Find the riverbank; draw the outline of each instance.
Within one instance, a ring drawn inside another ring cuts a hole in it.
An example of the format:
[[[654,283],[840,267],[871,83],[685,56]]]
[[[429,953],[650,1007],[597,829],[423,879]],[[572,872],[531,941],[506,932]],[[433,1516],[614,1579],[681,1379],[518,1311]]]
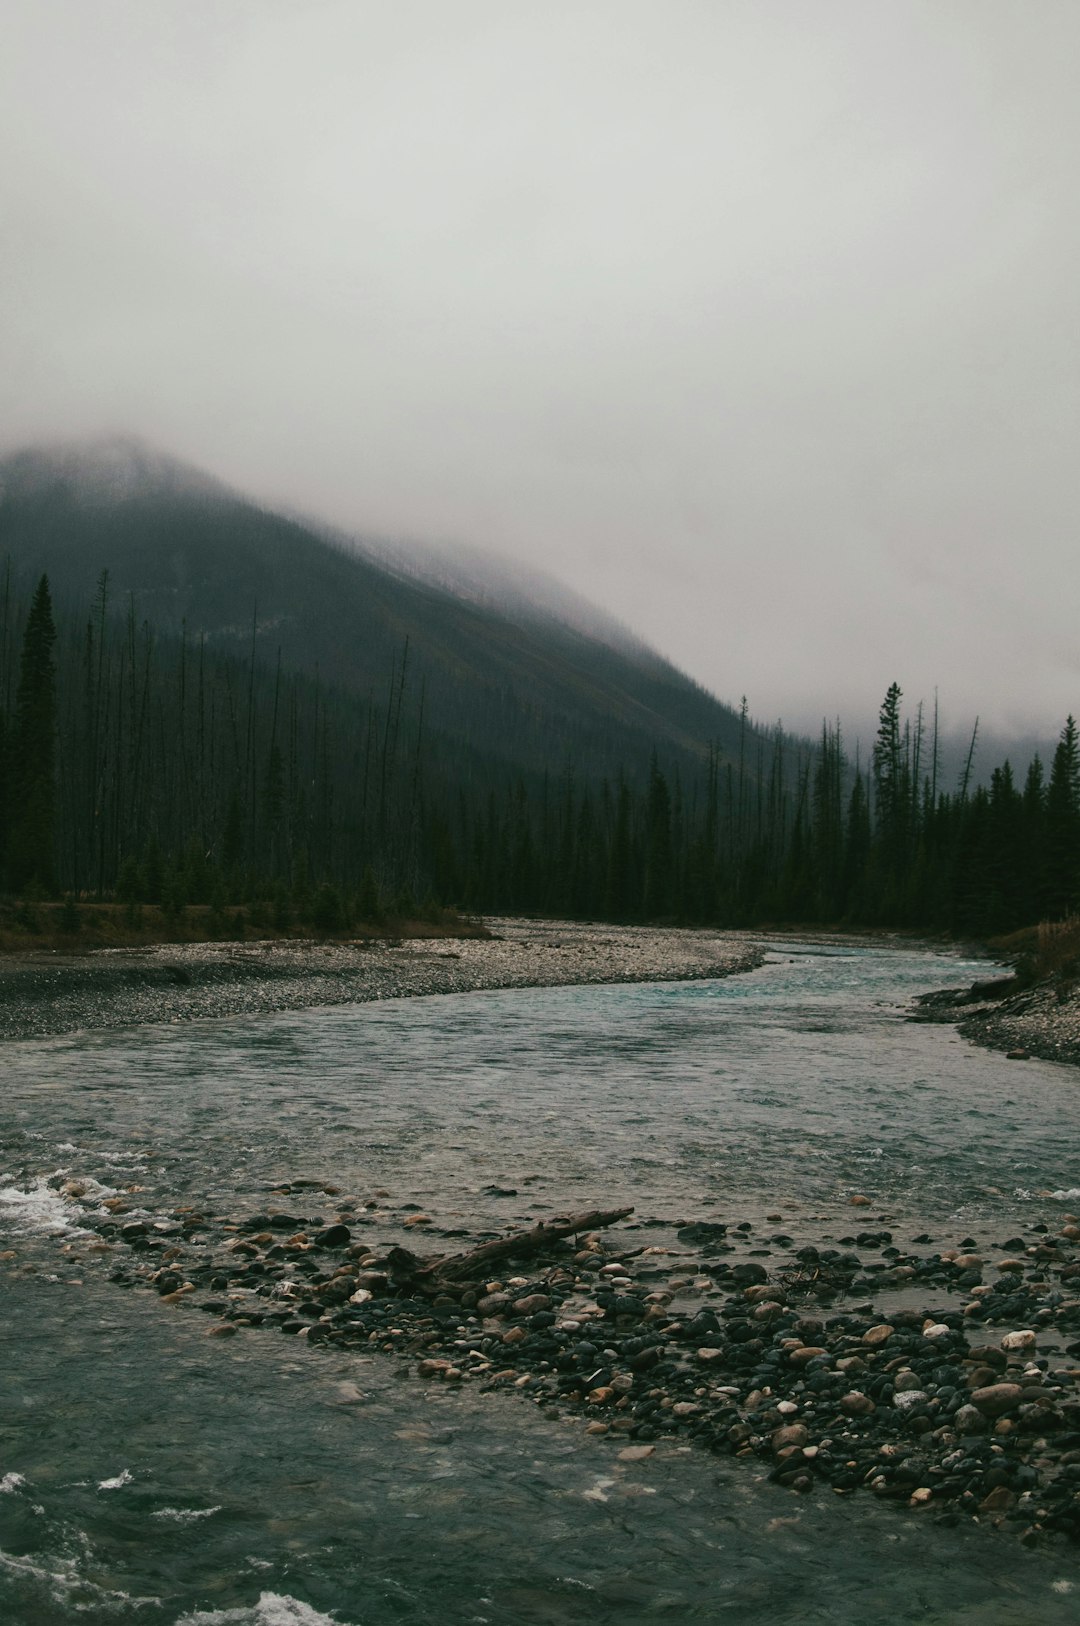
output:
[[[962,989],[949,989],[927,994],[917,1001],[916,1019],[954,1024],[962,1035],[974,1043],[1012,1055],[1019,1060],[1034,1058],[1080,1066],[1080,988],[1053,978],[1024,988],[1013,978],[1003,978]]]
[[[137,949],[105,949],[78,956],[44,952],[0,958],[0,1039],[32,1039],[76,1031],[161,1022],[176,1022],[485,989],[708,979],[754,969],[765,958],[762,945],[747,934],[542,921],[499,920],[488,939],[445,938],[309,943],[294,941],[170,944]]]

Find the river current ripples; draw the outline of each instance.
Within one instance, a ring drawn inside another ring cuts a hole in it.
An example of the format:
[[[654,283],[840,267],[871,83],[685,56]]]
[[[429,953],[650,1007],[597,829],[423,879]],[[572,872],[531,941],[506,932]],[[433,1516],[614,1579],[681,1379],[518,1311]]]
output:
[[[254,1328],[227,1342],[207,1340],[204,1317],[114,1285],[63,1186],[74,1180],[102,1203],[121,1191],[132,1212],[152,1220],[188,1203],[215,1216],[259,1213],[273,1185],[304,1180],[362,1198],[380,1191],[371,1241],[409,1241],[403,1222],[419,1208],[436,1233],[409,1246],[465,1247],[473,1237],[561,1212],[634,1203],[639,1244],[664,1240],[686,1221],[751,1222],[779,1211],[791,1236],[817,1241],[850,1227],[849,1197],[864,1193],[900,1236],[931,1229],[944,1245],[987,1226],[997,1236],[1080,1207],[1076,1071],[977,1051],[948,1028],[905,1022],[902,1009],[917,992],[986,975],[986,965],[919,949],[776,942],[761,970],[719,981],[483,992],[6,1044],[0,1059],[0,1470],[0,1619],[13,1626],[148,1620],[170,1626],[383,1626],[686,1622],[937,1622],[965,1626],[1075,1621],[1080,1568],[1074,1548],[1028,1551],[989,1528],[944,1529],[861,1499],[857,1507],[824,1491],[799,1499],[765,1483],[757,1468],[672,1444],[642,1463],[621,1463],[577,1421],[543,1414],[525,1397],[421,1386],[393,1359],[308,1347]]]

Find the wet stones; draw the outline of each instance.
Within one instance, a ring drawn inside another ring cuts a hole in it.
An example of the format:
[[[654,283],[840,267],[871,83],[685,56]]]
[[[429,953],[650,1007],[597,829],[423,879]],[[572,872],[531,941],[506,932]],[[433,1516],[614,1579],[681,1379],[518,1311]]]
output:
[[[550,1312],[553,1301],[547,1294],[537,1292],[529,1294],[512,1301],[511,1305],[512,1311],[516,1316],[531,1317],[542,1312]]]
[[[984,1417],[998,1417],[1018,1406],[1022,1400],[1023,1392],[1022,1386],[1018,1383],[1002,1382],[977,1388],[971,1393],[970,1402]]]
[[[579,1427],[642,1460],[665,1439],[761,1462],[773,1482],[798,1494],[816,1486],[846,1495],[865,1490],[899,1507],[1017,1524],[1029,1541],[1052,1531],[1080,1532],[1080,1363],[1063,1364],[1061,1332],[1080,1324],[1080,1264],[1071,1238],[1044,1232],[979,1248],[973,1237],[935,1254],[901,1253],[884,1230],[798,1248],[784,1236],[785,1257],[746,1258],[750,1232],[716,1225],[700,1243],[615,1253],[596,1235],[583,1246],[562,1243],[540,1259],[509,1259],[502,1280],[424,1282],[425,1259],[388,1245],[407,1208],[379,1214],[386,1250],[353,1242],[355,1203],[344,1200],[336,1223],[269,1211],[245,1220],[199,1219],[188,1233],[138,1214],[129,1244],[118,1219],[92,1222],[125,1252],[118,1280],[154,1288],[169,1303],[189,1297],[234,1336],[262,1325],[343,1358],[351,1348],[401,1361],[400,1372],[436,1385],[471,1385],[579,1419]],[[963,1279],[996,1254],[1009,1266],[988,1285]],[[843,1248],[879,1249],[882,1269]],[[705,1274],[700,1257],[714,1249]]]
[[[1019,1330],[1007,1333],[1001,1340],[1001,1348],[1008,1352],[1018,1352],[1034,1349],[1037,1343],[1037,1334],[1031,1330]]]
[[[837,1408],[848,1417],[865,1417],[875,1412],[876,1408],[875,1402],[866,1394],[860,1391],[849,1391],[840,1397]]]
[[[317,1247],[325,1249],[339,1249],[347,1247],[351,1241],[351,1230],[343,1223],[337,1223],[316,1231],[312,1238],[313,1244]]]

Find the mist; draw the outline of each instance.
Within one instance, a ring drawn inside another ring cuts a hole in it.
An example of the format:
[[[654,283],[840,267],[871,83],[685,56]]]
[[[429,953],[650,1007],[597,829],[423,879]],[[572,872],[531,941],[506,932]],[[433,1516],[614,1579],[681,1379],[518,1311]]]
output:
[[[0,310],[0,437],[5,447],[86,434],[132,432],[263,500],[313,514],[351,533],[480,547],[551,571],[723,697],[797,730],[838,715],[864,723],[893,678],[963,734],[977,714],[998,735],[1052,736],[1078,701],[1078,223],[1074,169],[1080,121],[1074,85],[1080,13],[1068,3],[694,3],[337,3],[61,0],[25,8],[7,3],[0,108],[5,299]]]

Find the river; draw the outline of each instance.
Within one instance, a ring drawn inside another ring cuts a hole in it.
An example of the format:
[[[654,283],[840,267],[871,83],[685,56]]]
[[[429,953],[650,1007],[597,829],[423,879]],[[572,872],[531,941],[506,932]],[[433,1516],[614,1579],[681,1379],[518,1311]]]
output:
[[[981,1052],[944,1027],[907,1023],[902,1008],[915,992],[985,976],[986,965],[920,949],[776,942],[760,971],[719,981],[484,992],[5,1044],[0,1146],[0,1341],[0,1618],[12,1626],[148,1621],[170,1626],[435,1626],[675,1622],[936,1622],[964,1626],[1075,1621],[1080,1567],[1075,1547],[1028,1551],[1006,1534],[968,1523],[953,1529],[826,1489],[800,1498],[766,1483],[760,1468],[669,1443],[644,1463],[623,1463],[571,1418],[538,1410],[526,1396],[422,1385],[391,1357],[326,1350],[256,1328],[213,1342],[195,1311],[117,1286],[62,1186],[77,1179],[98,1199],[125,1189],[132,1212],[155,1218],[186,1204],[223,1216],[259,1212],[274,1184],[304,1179],[371,1202],[373,1241],[408,1240],[403,1224],[422,1210],[438,1234],[463,1237],[571,1209],[632,1203],[650,1242],[700,1218],[761,1227],[772,1212],[794,1239],[840,1236],[857,1193],[902,1236],[931,1231],[943,1243],[1060,1219],[1080,1202],[1075,1071]]]

